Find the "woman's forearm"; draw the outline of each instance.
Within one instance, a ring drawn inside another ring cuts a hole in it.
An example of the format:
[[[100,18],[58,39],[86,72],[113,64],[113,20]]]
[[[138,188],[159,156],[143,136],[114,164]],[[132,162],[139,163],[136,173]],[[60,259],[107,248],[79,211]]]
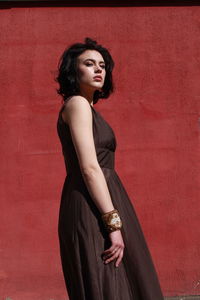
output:
[[[82,172],[82,173],[85,183],[90,194],[94,202],[99,210],[102,214],[110,211],[114,209],[114,207],[112,201],[105,178],[105,177],[102,170],[100,166],[96,166],[83,171]]]

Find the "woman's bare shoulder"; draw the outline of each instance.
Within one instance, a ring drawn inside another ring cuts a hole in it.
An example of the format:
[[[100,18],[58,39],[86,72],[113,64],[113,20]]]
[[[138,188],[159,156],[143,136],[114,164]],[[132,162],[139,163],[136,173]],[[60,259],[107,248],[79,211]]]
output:
[[[82,105],[82,102],[83,103],[89,104],[86,98],[80,95],[73,95],[66,99],[64,104],[65,108],[72,107],[77,107],[75,106],[79,105],[77,106]],[[86,104],[83,104],[83,106],[84,105]]]
[[[65,100],[64,107],[62,113],[63,120],[67,123],[69,123],[69,119],[70,115],[75,113],[77,116],[80,112],[82,115],[85,110],[86,112],[90,110],[89,103],[85,97],[78,95],[74,95]]]

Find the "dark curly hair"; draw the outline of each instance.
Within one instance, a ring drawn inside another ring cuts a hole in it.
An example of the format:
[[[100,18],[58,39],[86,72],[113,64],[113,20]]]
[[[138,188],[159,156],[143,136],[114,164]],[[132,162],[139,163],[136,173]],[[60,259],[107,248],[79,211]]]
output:
[[[74,95],[78,95],[80,92],[78,83],[77,78],[77,57],[87,50],[95,50],[99,52],[102,56],[105,62],[105,66],[106,74],[104,84],[101,91],[97,90],[94,93],[93,102],[94,104],[98,102],[99,98],[108,98],[113,91],[114,90],[112,76],[112,71],[114,67],[114,62],[108,50],[100,45],[94,40],[90,38],[86,37],[84,41],[86,43],[77,43],[73,44],[68,48],[64,52],[60,58],[58,65],[58,75],[54,80],[59,83],[59,89],[56,89],[57,93],[62,96],[64,102],[68,97]]]

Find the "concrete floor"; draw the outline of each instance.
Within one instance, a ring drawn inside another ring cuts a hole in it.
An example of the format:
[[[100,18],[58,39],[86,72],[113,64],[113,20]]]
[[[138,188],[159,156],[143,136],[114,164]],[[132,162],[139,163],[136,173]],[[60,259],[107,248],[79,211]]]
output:
[[[184,296],[170,297],[165,297],[165,300],[200,300],[200,295],[192,296],[193,295],[189,296]]]

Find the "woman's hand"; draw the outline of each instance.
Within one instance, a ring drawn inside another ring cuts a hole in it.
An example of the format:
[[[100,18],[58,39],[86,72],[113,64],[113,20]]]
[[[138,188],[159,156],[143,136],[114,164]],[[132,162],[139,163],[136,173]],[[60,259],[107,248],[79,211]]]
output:
[[[116,230],[116,231],[109,233],[109,235],[111,243],[111,247],[103,252],[103,259],[105,264],[106,264],[116,259],[117,259],[115,265],[117,267],[118,267],[123,257],[124,248],[124,244],[121,232],[120,230]]]

